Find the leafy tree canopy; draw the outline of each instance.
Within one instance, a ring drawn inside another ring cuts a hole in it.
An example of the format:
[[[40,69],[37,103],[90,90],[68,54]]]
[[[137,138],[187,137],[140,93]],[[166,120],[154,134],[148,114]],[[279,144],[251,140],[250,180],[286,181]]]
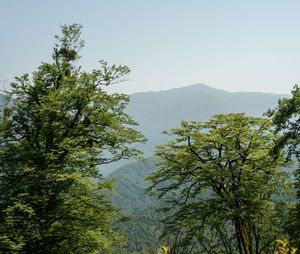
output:
[[[274,140],[280,136],[274,134],[271,128],[271,123],[268,119],[249,117],[241,114],[216,115],[209,121],[204,123],[194,122],[182,122],[182,127],[165,133],[177,138],[167,144],[158,147],[156,154],[159,160],[157,164],[159,170],[147,178],[153,183],[149,191],[161,198],[165,198],[170,205],[163,210],[172,214],[164,221],[166,225],[164,236],[169,237],[173,235],[175,243],[171,249],[171,253],[192,253],[193,248],[197,248],[196,253],[272,253],[274,240],[281,236],[280,214],[284,209],[284,205],[276,204],[271,200],[274,194],[280,195],[282,191],[288,188],[287,175],[281,168],[284,164],[284,156],[281,151],[276,158],[269,153],[274,147]]]
[[[83,71],[75,64],[79,56],[79,51],[85,44],[80,38],[81,25],[76,24],[62,27],[62,36],[56,36],[57,44],[55,44],[52,63],[42,63],[31,76],[27,74],[17,78],[11,85],[12,89],[8,94],[8,103],[2,107],[0,120],[0,253],[114,253],[114,247],[121,244],[124,239],[116,230],[117,222],[121,219],[117,214],[118,209],[112,206],[104,191],[113,189],[113,180],[103,180],[98,171],[99,165],[138,155],[139,151],[131,144],[144,141],[143,136],[131,127],[137,125],[124,111],[129,100],[128,96],[121,94],[109,94],[104,91],[104,87],[124,80],[130,69],[126,66],[109,66],[107,62],[100,61],[101,68],[88,73]]]

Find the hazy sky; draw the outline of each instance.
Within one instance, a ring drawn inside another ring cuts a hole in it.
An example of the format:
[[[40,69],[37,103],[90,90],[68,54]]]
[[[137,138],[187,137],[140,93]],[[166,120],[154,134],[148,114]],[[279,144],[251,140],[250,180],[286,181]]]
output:
[[[83,37],[86,42],[86,48],[81,52],[82,58],[80,64],[88,70],[98,67],[98,60],[103,59],[116,64],[126,64],[131,68],[130,81],[114,87],[114,91],[129,93],[144,91],[162,90],[199,83],[230,91],[254,91],[278,93],[289,93],[295,83],[300,83],[300,1],[281,0],[171,0],[61,0],[0,0],[0,29],[1,33],[0,48],[0,82],[7,80],[11,81],[14,76],[33,71],[43,61],[49,61],[54,43],[54,35],[60,33],[59,24],[81,23],[83,27]]]

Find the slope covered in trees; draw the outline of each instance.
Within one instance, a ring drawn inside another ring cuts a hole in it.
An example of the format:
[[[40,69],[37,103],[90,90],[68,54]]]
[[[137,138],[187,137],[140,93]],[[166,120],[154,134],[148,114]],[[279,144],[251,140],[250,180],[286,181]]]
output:
[[[121,208],[124,213],[129,216],[131,220],[123,224],[120,229],[123,233],[129,237],[129,239],[125,246],[119,252],[123,254],[136,253],[144,253],[148,248],[153,249],[157,248],[159,245],[159,237],[162,231],[162,225],[159,221],[163,218],[156,211],[162,204],[162,202],[156,200],[156,198],[150,196],[145,193],[146,188],[150,185],[144,180],[148,175],[156,171],[156,167],[153,166],[154,159],[150,158],[145,162],[134,162],[127,165],[123,166],[116,171],[110,174],[109,178],[117,179],[116,184],[115,182],[117,195],[111,195],[112,199],[114,205]]]

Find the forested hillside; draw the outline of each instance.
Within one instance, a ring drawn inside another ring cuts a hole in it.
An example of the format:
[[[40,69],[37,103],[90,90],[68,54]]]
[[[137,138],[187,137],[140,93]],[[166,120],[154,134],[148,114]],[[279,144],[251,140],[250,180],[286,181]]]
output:
[[[130,216],[131,220],[121,226],[122,232],[130,238],[130,239],[122,250],[119,251],[122,253],[142,253],[148,248],[156,249],[159,244],[159,239],[162,229],[162,225],[159,221],[162,219],[161,215],[156,213],[156,210],[162,205],[160,201],[157,201],[155,197],[151,197],[145,193],[145,189],[150,185],[144,179],[151,173],[155,172],[156,168],[152,164],[154,160],[150,158],[145,162],[134,162],[127,165],[123,166],[109,176],[109,178],[117,179],[116,186],[117,195],[111,195],[113,202],[113,204],[121,208],[126,215]]]

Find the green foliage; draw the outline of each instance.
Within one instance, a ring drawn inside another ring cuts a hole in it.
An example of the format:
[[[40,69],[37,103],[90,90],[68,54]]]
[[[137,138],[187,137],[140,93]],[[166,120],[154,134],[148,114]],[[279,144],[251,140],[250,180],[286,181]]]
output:
[[[296,159],[298,163],[296,167],[295,174],[296,178],[295,185],[297,192],[298,203],[295,203],[294,207],[290,212],[290,217],[288,226],[288,230],[290,235],[290,240],[291,244],[300,248],[300,201],[300,151],[299,147],[300,139],[300,89],[296,84],[291,92],[293,97],[279,100],[277,108],[273,110],[269,110],[268,115],[271,116],[274,123],[277,127],[277,132],[283,132],[282,137],[278,141],[276,146],[274,150],[275,154],[282,148],[288,148],[288,153],[287,160]]]
[[[274,203],[271,198],[276,194],[280,196],[290,186],[285,182],[289,175],[280,168],[284,165],[284,154],[279,152],[276,158],[269,153],[274,147],[274,139],[280,137],[272,132],[270,120],[252,117],[247,117],[243,114],[232,114],[225,115],[216,115],[209,121],[204,123],[194,122],[182,122],[182,128],[174,129],[166,133],[177,138],[165,145],[159,146],[156,152],[159,170],[147,178],[153,183],[148,190],[159,198],[163,198],[170,204],[163,211],[173,213],[164,220],[165,225],[164,236],[173,236],[175,240],[175,249],[169,253],[192,253],[192,248],[197,253],[270,253],[274,248],[273,241],[283,234],[280,219],[285,211],[285,206],[281,203]]]
[[[283,134],[278,141],[276,147],[278,151],[284,147],[288,147],[288,160],[293,154],[299,159],[300,153],[298,144],[300,143],[300,89],[296,84],[291,92],[293,97],[289,98],[285,98],[278,101],[278,105],[276,109],[268,111],[268,115],[272,117],[273,122],[277,127],[276,132],[283,131]]]
[[[131,127],[137,125],[124,111],[129,100],[127,96],[120,94],[107,94],[102,87],[124,80],[129,70],[127,66],[110,66],[104,61],[100,61],[101,69],[86,73],[74,64],[79,57],[78,52],[85,44],[80,38],[80,25],[74,24],[70,26],[62,26],[62,37],[56,36],[58,43],[54,46],[53,63],[44,63],[30,76],[26,74],[18,78],[11,84],[12,90],[8,94],[11,101],[2,107],[0,121],[0,253],[116,253],[116,247],[123,244],[125,238],[116,230],[118,222],[122,220],[117,208],[112,205],[106,193],[113,190],[113,180],[104,180],[98,172],[98,166],[104,164],[137,155],[139,151],[133,148],[132,143],[145,141],[143,136]]]

